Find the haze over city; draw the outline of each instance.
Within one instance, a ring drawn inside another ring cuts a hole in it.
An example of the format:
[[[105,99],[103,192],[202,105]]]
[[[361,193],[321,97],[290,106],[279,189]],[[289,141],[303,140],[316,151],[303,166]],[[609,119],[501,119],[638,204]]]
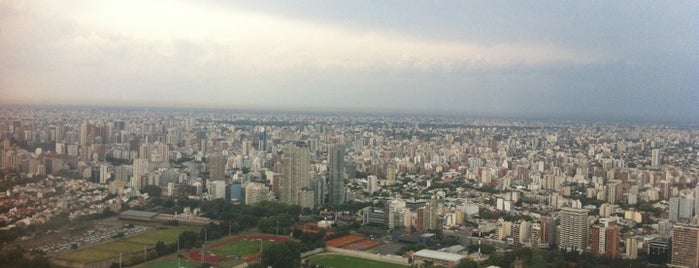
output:
[[[525,2],[497,1],[402,1],[398,2],[304,1],[291,4],[281,1],[55,1],[43,2],[1,1],[0,12],[0,102],[6,104],[32,104],[195,107],[438,113],[488,116],[553,117],[605,120],[695,121],[699,112],[699,92],[696,81],[699,76],[699,3],[692,1],[655,2],[651,1],[587,1],[581,2],[529,1]]]

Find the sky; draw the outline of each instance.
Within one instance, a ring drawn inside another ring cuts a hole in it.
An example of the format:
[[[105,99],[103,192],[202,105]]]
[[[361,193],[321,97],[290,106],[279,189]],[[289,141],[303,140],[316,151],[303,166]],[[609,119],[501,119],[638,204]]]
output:
[[[26,1],[0,0],[0,104],[24,104],[95,105],[253,109],[431,113],[478,116],[588,119],[602,120],[699,121],[699,1],[397,1],[158,1]]]

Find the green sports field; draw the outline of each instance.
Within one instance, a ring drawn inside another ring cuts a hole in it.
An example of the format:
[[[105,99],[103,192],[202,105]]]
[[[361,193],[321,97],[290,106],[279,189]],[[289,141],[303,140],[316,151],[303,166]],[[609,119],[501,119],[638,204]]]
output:
[[[162,241],[167,244],[176,242],[181,232],[193,228],[172,228],[168,229],[164,229],[148,231],[138,235],[125,238],[124,240],[130,242],[138,244],[156,245],[157,241]],[[196,233],[200,230],[196,229]]]
[[[168,261],[164,261],[153,263],[146,265],[144,265],[144,267],[149,268],[169,268],[178,267],[178,263],[180,265],[179,267],[191,268],[200,267],[199,263],[190,262],[186,261],[179,262],[170,260]]]
[[[213,248],[209,251],[221,256],[237,256],[244,257],[254,253],[260,252],[260,240],[239,240],[228,244]],[[275,242],[266,241],[262,241],[262,247],[265,248]]]
[[[310,256],[310,263],[318,265],[323,265],[327,267],[338,268],[353,268],[357,267],[368,268],[372,267],[389,268],[399,268],[410,267],[406,265],[397,264],[353,257],[336,254],[324,254],[320,255]]]
[[[110,258],[118,257],[120,253],[127,254],[133,252],[143,252],[144,247],[152,249],[158,241],[162,241],[167,244],[176,243],[177,239],[182,231],[189,230],[198,230],[199,227],[182,226],[165,229],[159,229],[151,230],[121,239],[109,241],[95,246],[83,248],[59,255],[57,258],[73,261],[79,263],[89,263],[104,260]]]

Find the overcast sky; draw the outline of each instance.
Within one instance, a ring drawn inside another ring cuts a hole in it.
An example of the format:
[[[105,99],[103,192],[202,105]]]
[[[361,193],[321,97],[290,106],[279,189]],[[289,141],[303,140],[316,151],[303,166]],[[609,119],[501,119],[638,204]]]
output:
[[[431,112],[470,115],[592,118],[601,119],[697,120],[699,116],[699,1],[318,1],[0,1],[0,103],[168,106],[324,110]]]

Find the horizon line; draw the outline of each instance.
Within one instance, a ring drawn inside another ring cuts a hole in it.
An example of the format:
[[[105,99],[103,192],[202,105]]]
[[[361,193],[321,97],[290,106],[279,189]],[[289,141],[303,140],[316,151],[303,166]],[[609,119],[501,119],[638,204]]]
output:
[[[299,106],[277,106],[243,105],[236,104],[224,105],[187,104],[181,103],[174,104],[132,103],[128,104],[122,103],[105,104],[65,103],[30,103],[6,102],[0,101],[0,105],[16,107],[48,107],[71,108],[96,108],[145,109],[151,108],[161,110],[170,109],[177,110],[190,109],[202,111],[210,110],[231,111],[290,113],[308,113],[351,114],[364,115],[368,114],[379,115],[430,116],[467,118],[472,119],[540,121],[564,121],[610,123],[644,123],[667,124],[699,124],[699,118],[689,117],[685,118],[677,117],[659,117],[653,118],[603,114],[565,114],[561,113],[533,114],[520,113],[514,114],[505,114],[448,109],[435,110],[386,108],[382,109],[357,107]]]

